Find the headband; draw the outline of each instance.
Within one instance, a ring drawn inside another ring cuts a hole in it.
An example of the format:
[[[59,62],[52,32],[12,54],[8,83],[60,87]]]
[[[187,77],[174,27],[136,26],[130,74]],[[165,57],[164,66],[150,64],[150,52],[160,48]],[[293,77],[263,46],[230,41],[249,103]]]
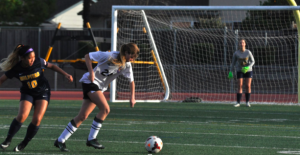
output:
[[[23,54],[22,55],[22,56],[26,55],[28,53],[32,52],[33,50],[34,49],[30,48]]]

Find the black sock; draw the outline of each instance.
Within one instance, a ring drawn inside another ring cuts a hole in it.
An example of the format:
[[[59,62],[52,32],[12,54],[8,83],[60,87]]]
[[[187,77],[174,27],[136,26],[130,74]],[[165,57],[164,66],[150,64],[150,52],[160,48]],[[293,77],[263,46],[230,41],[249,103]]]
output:
[[[16,117],[12,122],[10,126],[6,140],[7,141],[11,142],[12,139],[14,135],[18,132],[22,125],[22,123],[18,122],[16,119]]]
[[[76,127],[77,128],[76,124],[73,118],[70,122],[71,122],[72,126]]]
[[[241,100],[242,94],[243,93],[237,93],[237,102],[239,105]]]
[[[24,142],[27,144],[31,139],[35,136],[39,129],[39,126],[36,126],[31,123],[30,124],[29,126],[28,126],[26,135],[23,141]]]
[[[96,117],[94,117],[94,121],[95,121],[102,124],[103,122],[103,120],[99,119]]]
[[[250,96],[251,93],[245,93],[246,101],[246,103],[249,102]]]

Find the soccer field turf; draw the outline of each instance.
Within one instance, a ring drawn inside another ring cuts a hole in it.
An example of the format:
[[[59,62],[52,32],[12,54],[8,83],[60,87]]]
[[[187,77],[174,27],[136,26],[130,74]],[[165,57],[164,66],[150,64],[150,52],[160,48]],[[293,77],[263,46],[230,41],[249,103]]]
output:
[[[161,138],[163,142],[163,149],[159,154],[179,155],[218,154],[234,155],[259,154],[300,154],[300,122],[299,115],[300,107],[295,105],[252,105],[251,109],[242,104],[240,108],[235,108],[230,104],[187,103],[137,103],[135,108],[130,108],[128,103],[110,103],[111,111],[100,130],[98,137],[99,142],[106,147],[104,150],[98,150],[85,145],[92,121],[99,110],[95,109],[88,118],[71,137],[66,143],[67,147],[72,152],[62,152],[57,148],[53,146],[54,142],[62,132],[71,119],[77,115],[81,106],[81,101],[65,101],[51,100],[50,104],[41,124],[40,129],[35,137],[22,152],[17,153],[13,152],[13,148],[24,138],[27,129],[32,117],[33,111],[24,123],[22,127],[13,139],[12,144],[4,151],[0,152],[0,154],[21,154],[46,155],[69,154],[88,155],[92,154],[129,155],[149,155],[144,146],[145,141],[150,135],[155,135]],[[0,100],[0,134],[0,142],[4,141],[7,134],[10,123],[17,114],[19,105],[18,100]]]

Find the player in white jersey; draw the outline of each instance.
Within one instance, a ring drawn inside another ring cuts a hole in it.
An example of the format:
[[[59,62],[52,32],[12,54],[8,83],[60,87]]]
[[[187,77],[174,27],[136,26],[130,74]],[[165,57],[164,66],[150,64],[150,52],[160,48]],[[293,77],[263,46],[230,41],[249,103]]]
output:
[[[246,91],[245,95],[246,99],[246,106],[249,107],[251,106],[249,102],[250,99],[251,89],[252,76],[253,76],[252,68],[255,62],[254,58],[250,50],[249,50],[245,48],[246,44],[246,43],[245,39],[241,39],[239,42],[239,50],[235,51],[235,52],[232,59],[232,63],[230,69],[230,71],[228,77],[230,79],[234,78],[233,77],[232,73],[233,67],[235,67],[237,72],[236,71],[237,77],[237,87],[238,85],[237,94],[237,103],[233,106],[235,107],[239,107],[240,105],[240,101],[242,97],[242,93],[243,81],[245,77],[246,83]]]
[[[120,52],[116,51],[108,52],[103,52],[99,51],[95,52],[91,52],[85,56],[86,65],[88,69],[88,72],[84,74],[80,81],[82,82],[83,96],[83,103],[81,108],[77,116],[70,121],[65,129],[57,140],[55,141],[54,146],[58,147],[62,151],[66,152],[69,151],[66,147],[65,142],[77,129],[81,124],[85,120],[88,118],[89,114],[93,111],[96,106],[100,109],[99,113],[94,118],[91,128],[90,133],[86,142],[86,146],[91,146],[97,149],[104,149],[103,145],[99,144],[96,138],[104,120],[110,112],[110,108],[105,97],[103,93],[107,88],[110,82],[116,78],[121,74],[129,80],[130,86],[131,95],[130,102],[130,106],[133,108],[135,104],[135,85],[133,76],[132,67],[130,61],[134,61],[138,57],[139,49],[136,44],[132,43],[122,45]],[[92,60],[99,62],[93,70],[92,65]]]

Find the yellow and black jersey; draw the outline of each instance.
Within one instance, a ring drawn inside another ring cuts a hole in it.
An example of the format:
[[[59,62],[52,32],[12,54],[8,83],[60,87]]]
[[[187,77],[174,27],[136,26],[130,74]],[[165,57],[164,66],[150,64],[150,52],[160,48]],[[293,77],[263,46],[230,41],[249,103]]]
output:
[[[21,93],[26,93],[32,95],[38,95],[43,93],[46,91],[50,91],[50,87],[48,81],[44,76],[43,69],[47,68],[48,63],[44,59],[37,57],[39,58],[36,58],[32,66],[25,68],[21,66],[21,61],[16,64],[13,68],[5,72],[5,75],[10,79],[14,77],[20,80],[22,83],[20,90]]]

